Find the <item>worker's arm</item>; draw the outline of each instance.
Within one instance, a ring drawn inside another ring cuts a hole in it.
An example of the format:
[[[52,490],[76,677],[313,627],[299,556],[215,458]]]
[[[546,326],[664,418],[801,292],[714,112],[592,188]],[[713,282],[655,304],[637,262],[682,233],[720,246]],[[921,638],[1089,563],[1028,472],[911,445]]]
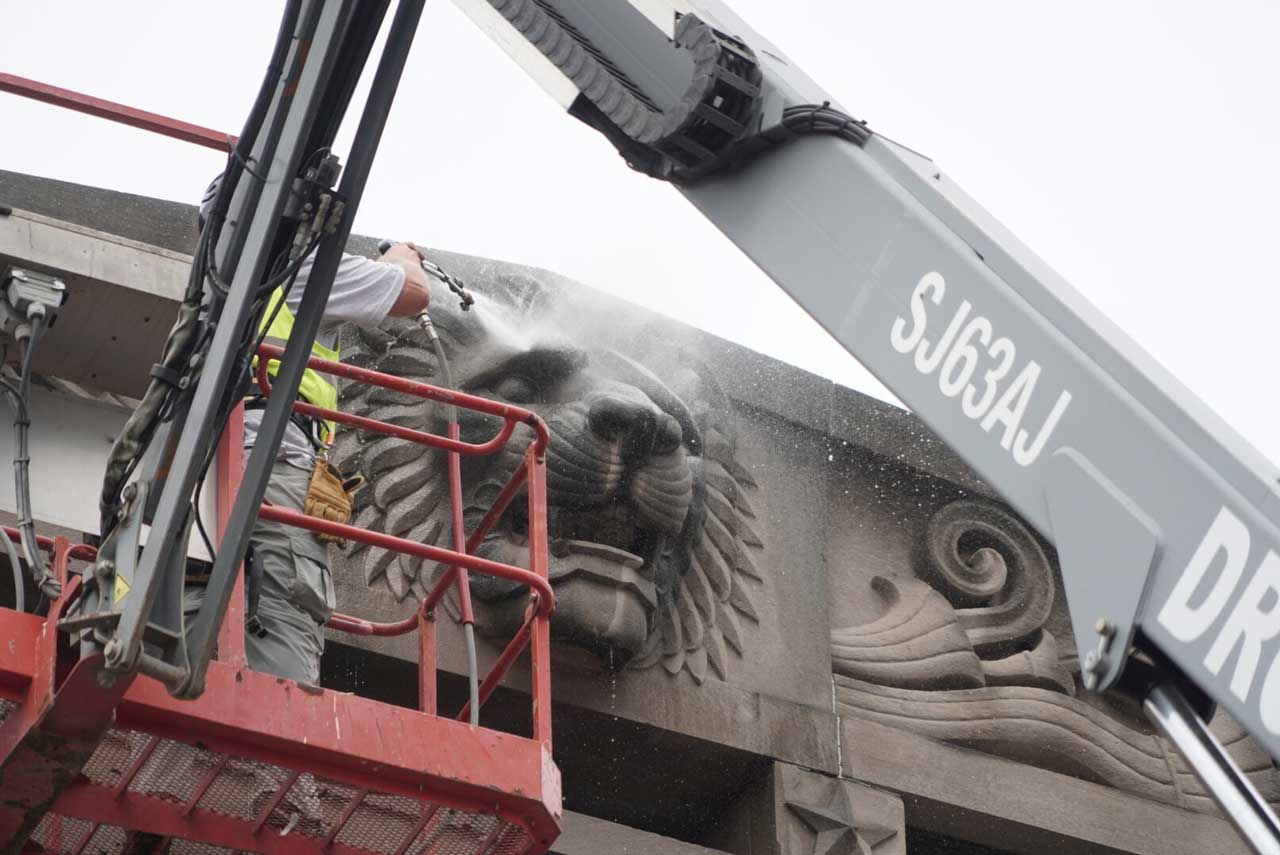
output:
[[[400,243],[393,245],[379,257],[379,261],[399,266],[405,273],[405,280],[401,292],[389,311],[388,315],[400,317],[413,317],[425,310],[429,304],[430,293],[428,276],[421,266],[422,255],[413,243]]]

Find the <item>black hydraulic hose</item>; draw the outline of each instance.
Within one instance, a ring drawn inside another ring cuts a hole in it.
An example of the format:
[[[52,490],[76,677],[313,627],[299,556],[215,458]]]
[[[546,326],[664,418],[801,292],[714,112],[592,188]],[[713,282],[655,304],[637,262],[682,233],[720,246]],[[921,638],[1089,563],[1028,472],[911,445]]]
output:
[[[32,578],[43,594],[51,600],[61,595],[61,584],[52,576],[44,562],[44,556],[37,543],[31,504],[29,462],[30,394],[34,354],[45,329],[46,318],[42,312],[30,316],[30,334],[24,344],[17,393],[20,406],[15,423],[15,452],[14,457],[15,493],[18,516],[17,524],[21,543]]]
[[[301,0],[287,0],[270,57],[262,82],[222,177],[209,217],[202,230],[211,232],[213,237],[204,245],[205,255],[200,259],[214,291],[220,297],[224,299],[230,287],[219,278],[216,260],[217,240],[225,213],[230,204],[242,170],[258,176],[248,165],[254,147],[269,109],[278,84],[286,69],[285,64],[299,17]]]
[[[226,524],[226,531],[207,583],[205,603],[189,626],[188,643],[192,658],[189,676],[174,689],[177,696],[192,697],[203,691],[205,673],[216,642],[216,636],[229,603],[236,574],[246,552],[250,531],[265,493],[269,467],[290,418],[291,402],[301,383],[311,342],[316,336],[337,268],[357,211],[415,33],[425,0],[402,0],[397,6],[348,156],[336,196],[345,202],[344,214],[333,231],[320,244],[278,373],[274,393],[264,411],[255,446],[246,463],[245,475]],[[318,98],[318,110],[346,110],[345,100]]]
[[[13,543],[7,532],[0,530],[0,543],[10,563],[15,591],[13,609],[20,612],[25,612],[25,584],[21,560]]]
[[[288,0],[284,9],[267,69],[236,146],[236,150],[243,162],[247,161],[260,131],[275,92],[276,87],[285,70],[285,63],[297,23],[302,0]]]
[[[25,584],[23,570],[23,561],[7,532],[1,531],[2,545],[11,566],[15,591],[14,611],[25,612]],[[0,379],[0,388],[9,398],[15,410],[15,432],[18,423],[29,420],[28,409],[18,390],[6,380]]]

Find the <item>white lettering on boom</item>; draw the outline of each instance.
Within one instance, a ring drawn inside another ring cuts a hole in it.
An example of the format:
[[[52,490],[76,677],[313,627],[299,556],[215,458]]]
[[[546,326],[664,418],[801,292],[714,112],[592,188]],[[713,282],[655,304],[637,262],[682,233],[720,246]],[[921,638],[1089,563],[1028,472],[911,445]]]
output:
[[[938,389],[945,398],[959,398],[960,411],[989,434],[995,429],[1000,445],[1019,466],[1029,466],[1038,459],[1073,398],[1067,389],[1061,392],[1041,427],[1034,433],[1026,426],[1027,413],[1032,410],[1043,369],[1035,360],[1030,360],[1009,380],[1016,363],[1017,347],[1010,338],[998,336],[990,319],[974,313],[974,305],[963,299],[935,342],[927,338],[930,304],[940,307],[946,292],[945,278],[933,270],[920,278],[908,301],[909,318],[895,317],[890,330],[890,343],[897,352],[911,357],[913,367],[923,376],[937,375]]]

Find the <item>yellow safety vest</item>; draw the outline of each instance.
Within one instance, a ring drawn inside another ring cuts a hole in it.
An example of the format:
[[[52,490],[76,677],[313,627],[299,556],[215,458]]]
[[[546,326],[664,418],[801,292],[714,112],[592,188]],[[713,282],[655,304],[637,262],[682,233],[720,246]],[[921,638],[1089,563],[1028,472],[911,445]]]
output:
[[[283,292],[278,287],[272,294],[262,320],[263,325],[275,313],[270,325],[266,327],[264,342],[282,347],[286,346],[294,325],[295,317],[286,303],[282,302]],[[338,409],[338,389],[324,375],[310,368],[305,368],[299,389],[299,396],[308,403],[328,409]],[[340,350],[325,347],[313,340],[310,351],[314,356],[331,361],[340,361]],[[322,442],[331,442],[336,426],[332,421],[324,421],[322,425]],[[275,378],[280,364],[278,360],[272,359],[268,361],[267,371],[269,376]],[[257,365],[256,355],[253,361],[255,373]],[[260,325],[259,334],[263,331]],[[279,312],[275,311],[279,304]]]

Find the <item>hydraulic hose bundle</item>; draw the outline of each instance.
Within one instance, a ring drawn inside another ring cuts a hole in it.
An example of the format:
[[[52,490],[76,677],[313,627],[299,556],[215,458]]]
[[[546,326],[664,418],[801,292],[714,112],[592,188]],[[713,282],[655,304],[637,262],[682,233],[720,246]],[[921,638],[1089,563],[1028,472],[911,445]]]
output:
[[[29,465],[30,395],[34,354],[47,327],[47,310],[41,304],[32,304],[28,311],[28,322],[18,327],[15,334],[21,349],[20,373],[17,386],[0,377],[0,386],[14,407],[14,470],[17,523],[22,551],[32,580],[43,596],[51,600],[60,595],[61,585],[49,570],[37,543],[31,502]],[[15,609],[25,610],[25,597],[20,560],[7,534],[2,537],[4,549],[13,569],[15,592]]]
[[[179,397],[194,388],[200,365],[200,352],[208,344],[228,288],[220,278],[214,258],[225,216],[242,175],[254,173],[248,168],[249,159],[284,68],[300,6],[300,0],[288,0],[267,69],[242,133],[231,149],[208,216],[202,225],[186,287],[176,320],[165,343],[160,361],[151,370],[152,378],[140,402],[116,438],[109,453],[100,500],[101,533],[104,538],[115,525],[123,489],[132,476],[160,424],[170,417]],[[211,296],[206,300],[206,282],[210,283]]]

